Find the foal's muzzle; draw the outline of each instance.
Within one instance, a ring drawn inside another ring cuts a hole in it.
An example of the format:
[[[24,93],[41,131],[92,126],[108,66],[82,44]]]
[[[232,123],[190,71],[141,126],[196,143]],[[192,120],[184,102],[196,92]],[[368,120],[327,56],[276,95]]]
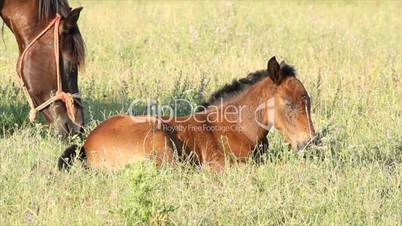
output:
[[[313,137],[301,143],[298,143],[297,146],[297,150],[303,150],[308,147],[308,146],[317,144],[319,139],[318,138],[317,136],[311,136]]]

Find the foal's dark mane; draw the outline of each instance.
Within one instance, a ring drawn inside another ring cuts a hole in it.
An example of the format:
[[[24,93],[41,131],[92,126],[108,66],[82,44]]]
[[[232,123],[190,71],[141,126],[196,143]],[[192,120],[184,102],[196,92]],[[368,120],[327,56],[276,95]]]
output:
[[[219,101],[227,99],[237,95],[251,86],[257,83],[265,78],[270,76],[268,70],[261,70],[248,74],[245,78],[237,79],[233,80],[232,83],[227,84],[213,93],[212,93],[207,102],[201,104],[206,107],[219,103]],[[296,73],[293,67],[282,62],[280,68],[280,72],[283,77],[291,76],[295,76]]]
[[[56,13],[58,13],[64,18],[66,18],[72,8],[69,5],[67,0],[39,0],[38,17],[40,21],[45,23],[47,21],[54,18]],[[81,35],[77,27],[75,32],[72,33],[73,44],[72,49],[73,47],[73,57],[72,61],[79,65],[83,65],[85,61],[85,45]]]

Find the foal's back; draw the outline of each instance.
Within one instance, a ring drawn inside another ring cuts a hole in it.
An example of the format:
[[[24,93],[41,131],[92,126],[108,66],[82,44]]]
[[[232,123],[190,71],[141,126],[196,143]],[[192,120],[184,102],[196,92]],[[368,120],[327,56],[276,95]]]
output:
[[[93,131],[89,135],[84,145],[85,152],[89,166],[97,168],[105,168],[110,170],[114,170],[131,163],[148,159],[154,159],[158,165],[164,162],[169,162],[173,160],[173,150],[172,145],[169,141],[169,138],[162,128],[159,120],[153,117],[143,116],[145,117],[136,117],[119,115],[111,118],[103,122]]]

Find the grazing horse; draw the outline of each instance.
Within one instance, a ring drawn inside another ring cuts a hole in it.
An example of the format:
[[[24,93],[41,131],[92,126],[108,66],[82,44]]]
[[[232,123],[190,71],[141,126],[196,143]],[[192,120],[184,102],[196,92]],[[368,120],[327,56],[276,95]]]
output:
[[[85,55],[84,44],[77,23],[82,7],[71,9],[66,0],[0,0],[0,16],[16,38],[20,54],[17,66],[18,78],[31,109],[30,114],[30,121],[34,121],[37,113],[41,112],[48,124],[55,128],[56,132],[64,137],[81,132],[84,121],[83,110],[78,88],[78,67],[83,64]]]
[[[279,130],[293,149],[302,149],[314,139],[315,133],[310,114],[310,98],[302,83],[297,79],[293,68],[285,63],[279,64],[274,56],[268,62],[267,70],[258,71],[247,76],[248,85],[235,82],[227,87],[221,104],[211,105],[204,111],[187,116],[173,117],[131,116],[118,115],[110,118],[102,123],[90,133],[80,151],[81,157],[86,157],[88,166],[96,168],[105,168],[111,170],[118,169],[125,165],[146,159],[153,159],[158,165],[164,162],[173,162],[181,158],[193,160],[195,164],[221,171],[225,164],[246,161],[257,144],[266,136],[272,126]],[[77,147],[73,146],[67,148],[59,160],[59,168],[64,168],[71,164]]]

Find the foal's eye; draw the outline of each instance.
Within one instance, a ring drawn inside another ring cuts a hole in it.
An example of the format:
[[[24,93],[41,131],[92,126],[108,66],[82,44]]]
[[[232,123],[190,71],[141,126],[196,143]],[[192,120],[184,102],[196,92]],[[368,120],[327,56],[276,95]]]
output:
[[[288,100],[285,100],[285,103],[288,109],[289,108],[291,110],[293,110],[295,105],[294,104],[294,103]]]

